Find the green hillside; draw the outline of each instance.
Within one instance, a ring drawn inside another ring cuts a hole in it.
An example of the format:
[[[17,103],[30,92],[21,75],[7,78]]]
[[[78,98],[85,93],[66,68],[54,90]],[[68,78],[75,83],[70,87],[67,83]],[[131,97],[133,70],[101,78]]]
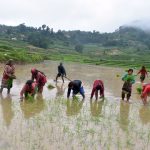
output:
[[[72,61],[84,63],[90,63],[98,65],[109,65],[127,67],[138,67],[142,65],[150,66],[150,33],[137,28],[129,27],[121,27],[113,33],[101,33],[96,31],[88,32],[78,30],[76,31],[63,31],[59,30],[54,33],[53,29],[43,24],[40,28],[29,27],[24,24],[21,24],[15,27],[11,26],[0,25],[0,62],[5,61],[10,58],[12,58],[17,62],[22,62],[20,63],[29,62],[36,62],[46,60],[57,60]]]

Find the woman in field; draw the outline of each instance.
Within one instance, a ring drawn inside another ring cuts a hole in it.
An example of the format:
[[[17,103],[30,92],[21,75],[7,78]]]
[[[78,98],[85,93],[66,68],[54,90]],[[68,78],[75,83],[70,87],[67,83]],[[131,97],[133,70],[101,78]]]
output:
[[[97,101],[98,98],[98,91],[99,93],[101,98],[104,98],[104,85],[102,80],[95,80],[93,84],[93,88],[91,94],[91,100],[93,97],[95,93],[95,97]]]
[[[31,70],[32,78],[33,82],[35,78],[36,84],[37,82],[38,92],[41,93],[43,92],[43,88],[46,82],[47,82],[46,75],[42,72],[34,68],[32,69]]]
[[[140,72],[136,73],[138,74],[136,75],[141,74],[140,77],[141,82],[143,82],[144,81],[146,76],[148,77],[148,74],[146,69],[145,66],[142,66],[141,70],[138,71]]]
[[[67,96],[68,99],[70,97],[71,89],[73,92],[73,96],[72,94],[73,98],[74,98],[76,94],[80,93],[82,95],[83,99],[85,98],[84,89],[82,85],[82,82],[79,80],[73,80],[75,81],[71,81],[68,85],[68,89]]]
[[[135,82],[134,76],[133,73],[133,69],[129,69],[127,74],[125,74],[122,78],[122,79],[124,82],[122,89],[122,100],[124,100],[126,94],[127,98],[127,102],[128,102],[131,96],[132,88],[132,84],[136,83]]]
[[[4,68],[3,77],[2,76],[1,86],[0,93],[2,93],[3,89],[6,88],[7,88],[7,94],[9,94],[11,89],[13,86],[13,79],[16,79],[15,72],[15,67],[13,62],[14,61],[10,59],[6,64]]]
[[[150,94],[150,83],[148,84],[144,84],[143,87],[141,97],[142,100],[144,105],[148,104],[147,103],[147,98]]]
[[[34,97],[35,93],[36,95],[37,87],[37,83],[32,80],[28,80],[24,86],[23,87],[20,93],[20,99],[23,99],[23,96],[25,96],[25,98],[28,98],[29,95],[33,97]]]

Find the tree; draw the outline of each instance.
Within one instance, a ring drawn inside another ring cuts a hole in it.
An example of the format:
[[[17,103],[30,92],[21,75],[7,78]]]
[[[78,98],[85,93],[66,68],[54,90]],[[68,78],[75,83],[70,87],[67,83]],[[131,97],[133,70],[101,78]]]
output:
[[[45,31],[46,26],[44,23],[42,26],[43,31],[44,29]]]
[[[19,25],[19,32],[22,33],[26,32],[26,28],[27,28],[25,25],[25,23],[23,23]]]
[[[84,47],[82,46],[84,45],[79,44],[75,46],[75,50],[80,53],[82,53]]]

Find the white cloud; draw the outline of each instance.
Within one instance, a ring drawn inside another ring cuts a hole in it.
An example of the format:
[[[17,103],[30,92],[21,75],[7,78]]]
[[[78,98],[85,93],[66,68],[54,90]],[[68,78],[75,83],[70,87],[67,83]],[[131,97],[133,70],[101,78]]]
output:
[[[70,30],[74,29],[87,30],[96,30],[104,32],[114,31],[116,29],[121,25],[126,24],[135,20],[149,19],[150,1],[148,0],[7,0],[3,1],[1,0],[0,9],[0,24],[17,25],[21,23],[26,23],[27,25],[38,26],[43,25],[41,24],[46,24],[55,29],[55,30],[60,29]]]

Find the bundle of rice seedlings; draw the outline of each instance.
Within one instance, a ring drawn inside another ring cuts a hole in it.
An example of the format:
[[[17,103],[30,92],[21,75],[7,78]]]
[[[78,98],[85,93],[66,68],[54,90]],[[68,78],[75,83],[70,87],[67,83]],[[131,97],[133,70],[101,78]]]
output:
[[[136,88],[136,89],[139,95],[140,94],[142,93],[142,87],[140,86]]]
[[[50,89],[56,88],[51,84],[48,84],[47,88]]]

